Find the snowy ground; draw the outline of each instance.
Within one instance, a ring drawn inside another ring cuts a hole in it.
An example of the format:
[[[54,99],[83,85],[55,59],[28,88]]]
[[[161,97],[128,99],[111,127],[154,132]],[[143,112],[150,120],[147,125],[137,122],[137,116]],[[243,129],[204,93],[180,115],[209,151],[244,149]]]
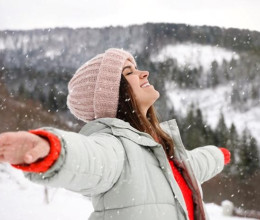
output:
[[[89,216],[93,209],[90,201],[82,196],[63,189],[59,189],[49,188],[49,205],[46,201],[46,199],[43,186],[37,185],[30,182],[24,178],[22,172],[9,167],[4,164],[0,164],[0,219],[3,220],[28,220],[32,219],[43,220],[47,219],[50,220],[72,220],[70,219],[85,220]],[[245,220],[249,218],[227,217],[223,216],[221,207],[212,203],[206,205],[211,220]],[[9,174],[2,172],[6,168]]]

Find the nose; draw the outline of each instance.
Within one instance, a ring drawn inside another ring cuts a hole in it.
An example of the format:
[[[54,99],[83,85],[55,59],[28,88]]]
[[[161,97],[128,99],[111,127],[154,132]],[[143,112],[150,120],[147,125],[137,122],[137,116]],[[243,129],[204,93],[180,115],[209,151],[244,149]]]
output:
[[[144,77],[148,78],[149,74],[149,72],[147,71],[140,71],[139,77],[142,78],[146,78]]]

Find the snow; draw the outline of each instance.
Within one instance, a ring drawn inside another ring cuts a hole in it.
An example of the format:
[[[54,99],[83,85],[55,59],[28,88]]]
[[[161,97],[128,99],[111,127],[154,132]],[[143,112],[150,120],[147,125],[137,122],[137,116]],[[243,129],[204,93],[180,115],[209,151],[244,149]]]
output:
[[[26,35],[23,35],[23,36],[17,39],[17,42],[15,46],[17,48],[23,48],[24,52],[26,53],[27,50],[24,49],[27,48],[27,44],[28,45],[30,41],[30,37]]]
[[[49,57],[51,60],[55,60],[53,59],[57,56],[60,56],[61,55],[60,51],[54,50],[49,50],[45,52],[45,57]]]
[[[52,220],[69,220],[73,219],[82,220],[86,220],[93,210],[91,201],[80,195],[61,188],[57,189],[53,188],[48,188],[49,192],[49,203],[46,203],[44,195],[44,186],[35,184],[24,178],[22,172],[13,168],[6,164],[0,163],[0,220],[28,220],[37,218],[37,220],[43,220],[47,219]],[[211,203],[206,205],[206,208],[209,214],[211,220],[245,220],[250,218],[227,217],[222,215],[222,208],[215,204]],[[3,172],[3,170],[7,170],[9,172]]]
[[[213,203],[208,203],[207,205],[206,203],[206,208],[209,213],[209,216],[210,220],[243,220],[250,219],[252,220],[252,218],[233,217],[232,215],[232,217],[228,216],[224,216],[222,213],[222,207],[217,205]]]
[[[4,50],[5,48],[5,47],[4,43],[2,39],[0,39],[0,50]]]
[[[73,219],[82,220],[86,220],[87,218],[93,210],[91,202],[81,195],[66,190],[62,188],[57,189],[48,187],[50,204],[48,204],[44,195],[44,186],[35,184],[24,178],[22,172],[10,167],[6,163],[4,167],[8,169],[8,174],[0,172],[0,219],[3,220],[14,220],[35,219],[36,215],[38,220],[43,220],[47,219],[54,220],[69,220]],[[0,163],[0,171],[3,164]],[[11,211],[15,209],[15,212]]]
[[[202,66],[204,71],[208,71],[211,67],[211,63],[215,60],[221,65],[224,59],[227,61],[231,61],[231,59],[239,59],[239,55],[235,52],[221,47],[208,45],[204,45],[193,43],[182,43],[174,45],[168,45],[161,49],[157,55],[151,57],[151,60],[155,62],[164,62],[168,58],[172,58],[177,60],[179,67],[184,67],[186,64],[192,68]]]
[[[179,89],[175,82],[166,84],[167,92],[168,97],[169,96],[170,100],[173,105],[175,110],[183,116],[186,114],[192,102],[195,104],[195,107],[199,107],[201,109],[202,113],[208,124],[215,128],[218,122],[221,111],[223,112],[225,119],[226,125],[230,128],[232,121],[236,127],[240,135],[246,126],[260,144],[260,138],[259,134],[260,130],[260,106],[251,107],[246,111],[242,113],[232,108],[230,97],[231,92],[232,88],[232,83],[225,85],[221,85],[212,90],[212,88],[204,89],[191,90],[187,89]]]
[[[12,37],[10,36],[8,36],[4,39],[0,39],[0,43],[1,41],[0,45],[1,45],[0,49],[3,50],[5,49],[14,50],[16,49],[15,43]]]

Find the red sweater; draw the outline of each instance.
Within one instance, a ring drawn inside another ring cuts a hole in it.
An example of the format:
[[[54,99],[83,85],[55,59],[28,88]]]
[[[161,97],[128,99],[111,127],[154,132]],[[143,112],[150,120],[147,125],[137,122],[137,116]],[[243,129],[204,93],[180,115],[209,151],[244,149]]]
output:
[[[181,173],[174,164],[175,163],[171,160],[169,160],[170,165],[175,179],[179,186],[182,192],[188,212],[189,220],[194,220],[194,209],[193,205],[192,192],[190,188],[188,186],[185,180],[181,174]],[[230,162],[230,153],[227,149],[223,148],[219,148],[222,152],[224,155],[224,163],[226,164]]]
[[[170,165],[172,169],[174,177],[180,188],[182,192],[184,198],[188,213],[189,217],[190,220],[194,220],[194,209],[193,205],[192,192],[186,183],[186,182],[181,174],[177,168],[174,164],[172,160],[169,160]]]
[[[44,172],[48,170],[54,163],[57,159],[61,150],[61,145],[59,140],[58,137],[51,133],[43,130],[32,130],[31,133],[38,135],[45,138],[49,140],[50,146],[50,153],[44,158],[33,163],[29,164],[12,165],[13,167],[29,172]],[[189,220],[194,220],[194,209],[193,205],[192,192],[188,186],[182,175],[174,164],[173,161],[169,160],[170,165],[175,179],[179,186],[182,192],[186,205],[189,217]],[[222,152],[224,155],[224,163],[226,164],[230,162],[230,153],[227,149],[223,148],[219,148]]]

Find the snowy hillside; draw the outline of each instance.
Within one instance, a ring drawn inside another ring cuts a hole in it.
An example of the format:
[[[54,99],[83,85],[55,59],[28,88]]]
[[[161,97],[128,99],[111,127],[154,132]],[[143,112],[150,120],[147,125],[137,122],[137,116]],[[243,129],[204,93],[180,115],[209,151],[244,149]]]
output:
[[[168,91],[168,95],[176,111],[182,115],[186,115],[185,114],[192,102],[193,103],[202,110],[204,116],[209,124],[210,125],[215,128],[219,119],[220,113],[223,112],[228,128],[231,124],[233,122],[236,126],[240,135],[245,127],[249,128],[253,135],[257,140],[260,144],[260,138],[259,134],[260,130],[260,106],[254,107],[247,111],[242,113],[233,109],[230,103],[230,95],[232,87],[232,82],[228,85],[224,86],[220,86],[214,89],[192,90],[184,90],[179,88],[173,83],[169,83],[167,86]]]
[[[231,124],[233,122],[237,128],[239,133],[241,134],[244,128],[248,127],[252,134],[260,144],[260,105],[255,106],[244,112],[233,109],[231,102],[232,89],[235,83],[231,81],[224,85],[220,85],[215,88],[199,89],[195,90],[185,89],[180,89],[178,85],[173,82],[169,82],[166,84],[167,94],[171,101],[169,105],[173,104],[175,110],[184,116],[187,112],[189,106],[193,103],[202,110],[203,115],[211,126],[215,128],[219,119],[220,113],[223,112],[228,128]],[[218,47],[207,45],[203,45],[191,43],[184,43],[186,44],[169,45],[163,48],[158,55],[152,57],[153,62],[162,62],[169,58],[176,59],[179,67],[189,66],[192,68],[202,66],[204,71],[209,71],[211,67],[211,64],[215,59],[220,65],[223,60],[230,61],[233,59],[239,60],[239,55],[233,51]]]
[[[198,68],[202,66],[204,71],[208,71],[211,67],[211,63],[215,60],[220,64],[222,63],[224,58],[227,61],[231,61],[232,58],[238,60],[239,56],[236,52],[223,48],[219,47],[218,45],[214,46],[208,45],[203,45],[195,43],[182,43],[180,44],[172,45],[168,45],[161,49],[158,54],[151,57],[152,61],[157,62],[163,62],[169,58],[176,59],[179,67],[189,66],[192,68]]]
[[[4,167],[11,175],[0,172],[0,220],[33,220],[37,217],[37,220],[70,220],[74,219],[81,220],[86,220],[93,210],[91,202],[87,199],[80,195],[63,189],[48,188],[49,197],[48,195],[49,204],[47,203],[45,194],[44,187],[30,182],[24,178],[22,172],[11,167],[5,164],[0,164],[0,171]],[[245,220],[250,218],[228,217],[222,215],[222,208],[215,204],[211,203],[206,205],[211,220]]]

